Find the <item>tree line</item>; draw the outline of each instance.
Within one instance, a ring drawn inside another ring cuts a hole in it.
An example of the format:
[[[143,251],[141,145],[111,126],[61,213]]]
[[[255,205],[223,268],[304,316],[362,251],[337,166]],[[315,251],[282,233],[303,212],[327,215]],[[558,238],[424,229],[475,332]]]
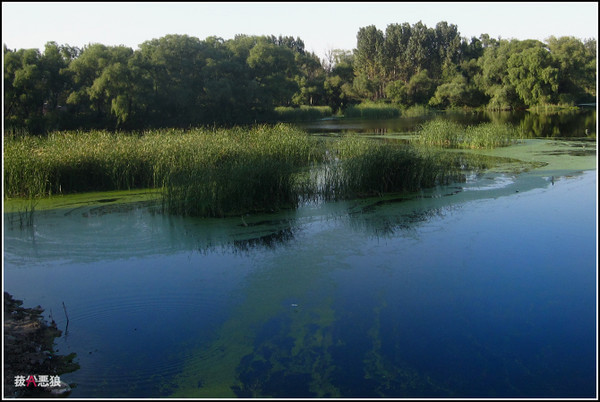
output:
[[[277,106],[330,106],[334,112],[364,101],[392,103],[402,107],[422,105],[440,109],[460,107],[482,107],[494,109],[516,109],[545,104],[569,105],[596,101],[596,39],[581,40],[573,37],[551,37],[545,41],[494,39],[485,34],[467,39],[461,36],[456,25],[440,22],[432,29],[419,22],[415,24],[389,24],[384,32],[372,25],[358,29],[356,49],[351,50],[330,50],[324,60],[306,49],[302,39],[289,36],[258,36],[238,35],[228,41],[214,36],[202,40],[186,35],[170,35],[146,41],[135,50],[125,46],[107,46],[96,43],[79,48],[48,41],[43,52],[36,49],[10,50],[4,44],[4,110],[5,128],[26,130],[31,133],[80,128],[124,129],[128,130],[161,127],[187,127],[203,125],[229,125],[268,121]]]

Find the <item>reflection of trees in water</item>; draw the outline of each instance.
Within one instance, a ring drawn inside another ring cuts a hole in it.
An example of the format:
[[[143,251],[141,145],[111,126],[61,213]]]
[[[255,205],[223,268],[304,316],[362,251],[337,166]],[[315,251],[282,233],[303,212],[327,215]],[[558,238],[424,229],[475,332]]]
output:
[[[464,125],[474,125],[485,122],[490,122],[500,124],[510,124],[520,129],[525,136],[529,138],[564,137],[583,137],[587,135],[595,133],[596,121],[596,112],[593,110],[556,110],[547,112],[525,111],[493,111],[475,112],[467,114],[450,112],[445,115],[449,120],[452,120]]]
[[[487,112],[493,122],[509,123],[519,128],[522,133],[528,138],[565,137],[584,137],[589,134],[595,133],[596,121],[596,111],[557,111],[552,113],[520,112]],[[588,131],[586,135],[586,128]]]
[[[336,132],[342,134],[356,133],[371,134],[408,133],[417,131],[419,125],[429,120],[437,118],[441,115],[446,119],[453,121],[465,126],[487,123],[509,124],[522,129],[525,135],[536,138],[551,137],[582,137],[588,135],[595,134],[596,128],[596,110],[583,110],[528,111],[484,111],[460,112],[450,111],[420,116],[414,118],[405,116],[396,119],[382,120],[376,124],[369,120],[352,121],[352,127],[345,127],[346,121],[338,121],[335,126],[314,125],[306,130],[312,133],[327,133]]]

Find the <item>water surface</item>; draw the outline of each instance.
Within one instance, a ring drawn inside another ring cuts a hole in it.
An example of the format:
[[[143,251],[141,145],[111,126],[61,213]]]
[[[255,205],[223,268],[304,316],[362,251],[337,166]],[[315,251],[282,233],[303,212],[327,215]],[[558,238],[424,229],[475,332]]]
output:
[[[491,122],[512,125],[520,129],[529,138],[583,138],[596,133],[596,111],[592,109],[582,109],[574,111],[570,110],[545,113],[541,112],[519,111],[482,111],[464,112],[460,111],[432,112],[428,114],[414,115],[403,115],[397,118],[367,120],[358,118],[328,118],[313,122],[299,123],[300,126],[310,132],[317,133],[357,133],[382,135],[404,133],[414,133],[421,124],[432,119],[442,118],[453,121],[465,126]]]

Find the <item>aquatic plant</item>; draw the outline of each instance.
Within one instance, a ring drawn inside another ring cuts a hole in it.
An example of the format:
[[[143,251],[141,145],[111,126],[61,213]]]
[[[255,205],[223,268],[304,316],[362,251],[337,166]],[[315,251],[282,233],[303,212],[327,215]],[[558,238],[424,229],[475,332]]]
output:
[[[344,116],[348,118],[363,118],[367,119],[390,118],[399,117],[401,113],[399,108],[394,105],[385,103],[367,102],[363,102],[357,105],[349,105],[344,111]]]
[[[430,114],[435,113],[435,110],[427,106],[423,105],[412,105],[401,110],[401,115],[404,117],[412,117],[429,115]]]
[[[398,143],[386,143],[353,135],[332,139],[317,138],[291,125],[280,124],[273,126],[262,125],[247,128],[215,129],[200,128],[188,130],[172,129],[154,130],[141,133],[75,132],[54,132],[46,138],[5,138],[5,197],[23,197],[31,199],[59,193],[146,188],[158,189],[161,193],[163,209],[169,213],[200,216],[222,216],[258,211],[269,211],[295,206],[305,201],[342,199],[379,195],[390,192],[412,191],[446,181],[457,172],[440,154],[424,148]]]
[[[112,134],[102,131],[91,132],[60,132],[52,133],[46,138],[31,137],[17,138],[5,138],[5,174],[4,178],[5,194],[10,197],[30,197],[34,196],[97,190],[126,189],[152,186],[152,170],[149,166],[151,153],[159,144],[148,144],[134,134]]]
[[[519,130],[508,124],[496,123],[484,123],[474,126],[470,126],[464,127],[458,123],[452,121],[441,119],[435,119],[422,124],[417,133],[416,142],[420,144],[450,148],[484,148],[488,149],[498,147],[507,146],[512,144],[522,137]]]
[[[171,212],[207,216],[222,216],[228,214],[262,210],[273,210],[296,203],[297,195],[294,189],[294,175],[302,168],[320,159],[319,140],[296,128],[280,124],[273,127],[261,126],[245,130],[239,129],[209,133],[195,132],[187,135],[194,144],[164,154],[157,164],[157,171],[162,180],[162,186],[166,209]],[[177,155],[177,161],[172,160],[172,155]]]
[[[453,160],[442,156],[441,152],[408,144],[381,141],[362,137],[355,135],[349,135],[339,139],[332,144],[328,162],[324,164],[318,172],[322,177],[321,184],[316,192],[322,197],[331,200],[348,199],[357,197],[380,196],[386,193],[415,191],[425,188],[447,183],[451,180],[462,180],[464,176],[460,165]],[[319,182],[314,178],[312,182]]]
[[[274,111],[278,121],[287,122],[310,121],[332,116],[334,112],[330,106],[309,106],[303,105],[297,108],[291,107],[276,107]]]

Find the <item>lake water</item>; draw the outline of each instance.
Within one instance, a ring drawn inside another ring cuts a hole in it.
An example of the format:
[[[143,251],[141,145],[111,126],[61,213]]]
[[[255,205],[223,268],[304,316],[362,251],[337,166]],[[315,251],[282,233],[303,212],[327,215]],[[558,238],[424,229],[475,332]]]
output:
[[[588,134],[596,132],[596,110],[585,109],[576,112],[534,113],[527,111],[509,112],[505,111],[451,112],[439,112],[423,115],[409,116],[397,118],[374,120],[329,118],[314,122],[299,124],[308,131],[316,133],[327,132],[340,132],[344,133],[353,132],[376,134],[411,133],[415,131],[419,125],[426,121],[437,118],[444,118],[465,125],[475,125],[488,122],[505,123],[510,124],[523,130],[528,137],[541,138],[567,138],[584,137]]]
[[[150,203],[92,202],[69,207],[68,196],[61,208],[36,212],[33,227],[21,229],[14,214],[4,213],[4,289],[29,306],[42,305],[65,333],[56,343],[59,354],[76,353],[81,369],[60,378],[75,385],[72,397],[207,397],[263,396],[286,397],[595,397],[597,386],[597,248],[597,180],[594,151],[580,152],[585,142],[530,140],[520,145],[489,152],[498,156],[516,155],[524,161],[543,160],[546,166],[516,174],[512,169],[491,170],[461,183],[403,196],[305,205],[293,211],[223,219],[182,218],[163,215]],[[68,328],[62,303],[68,310]]]

